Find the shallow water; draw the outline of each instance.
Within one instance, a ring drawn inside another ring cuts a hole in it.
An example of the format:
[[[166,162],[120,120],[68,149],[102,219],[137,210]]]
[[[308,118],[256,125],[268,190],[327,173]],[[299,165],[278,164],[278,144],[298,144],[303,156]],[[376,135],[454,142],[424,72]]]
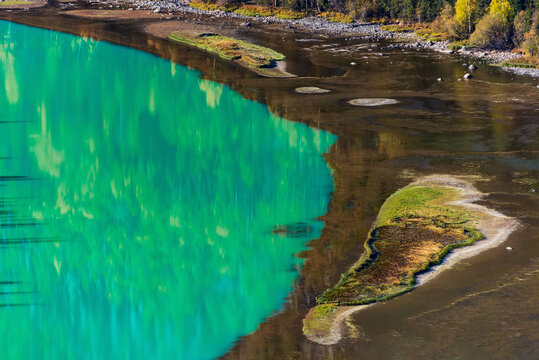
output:
[[[539,283],[539,95],[537,80],[512,75],[472,59],[413,49],[384,49],[385,43],[370,43],[363,39],[329,39],[313,34],[294,33],[254,26],[247,29],[233,24],[221,24],[233,36],[271,47],[287,56],[287,70],[304,77],[285,79],[259,78],[214,56],[156,38],[143,32],[145,22],[89,21],[67,17],[45,8],[41,12],[0,13],[1,17],[35,25],[89,35],[142,49],[200,70],[205,78],[228,84],[245,97],[266,103],[272,112],[288,119],[312,125],[339,135],[325,158],[333,169],[334,189],[321,237],[310,242],[308,250],[300,255],[306,259],[297,282],[283,311],[262,323],[256,331],[243,338],[224,358],[231,359],[381,359],[534,359],[539,358],[539,334],[537,330]],[[356,313],[346,321],[345,339],[333,346],[322,346],[311,342],[302,335],[302,320],[318,295],[338,281],[340,276],[361,256],[364,241],[381,205],[389,195],[419,177],[438,173],[462,177],[486,195],[479,203],[519,220],[522,224],[501,246],[460,262],[424,285],[405,295]],[[399,104],[377,107],[355,107],[346,103],[353,98],[396,98]],[[294,90],[303,86],[318,86],[332,91],[323,95],[296,94]],[[461,78],[468,69],[462,64],[474,62],[479,68],[470,81]],[[202,22],[217,25],[215,31],[220,32],[220,22],[207,18]]]
[[[265,106],[244,99],[225,86],[198,78],[200,73],[139,51],[94,40],[0,21],[0,88],[0,165],[0,325],[2,358],[81,359],[209,359],[223,354],[238,337],[252,332],[267,317],[281,309],[298,276],[302,261],[295,254],[305,249],[306,241],[318,237],[323,223],[315,219],[326,212],[333,185],[328,167],[322,156],[336,140],[335,135],[271,115]]]

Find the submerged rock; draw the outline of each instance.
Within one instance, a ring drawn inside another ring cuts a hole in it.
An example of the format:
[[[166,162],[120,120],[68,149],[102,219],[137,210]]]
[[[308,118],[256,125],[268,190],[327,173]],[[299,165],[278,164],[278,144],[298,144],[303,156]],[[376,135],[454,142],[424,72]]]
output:
[[[347,102],[350,104],[356,106],[377,106],[390,105],[399,103],[399,101],[394,99],[384,98],[357,98],[359,99],[354,99]]]
[[[299,87],[295,89],[295,92],[302,94],[321,94],[328,93],[331,91],[330,90],[317,87],[313,86],[309,87]]]

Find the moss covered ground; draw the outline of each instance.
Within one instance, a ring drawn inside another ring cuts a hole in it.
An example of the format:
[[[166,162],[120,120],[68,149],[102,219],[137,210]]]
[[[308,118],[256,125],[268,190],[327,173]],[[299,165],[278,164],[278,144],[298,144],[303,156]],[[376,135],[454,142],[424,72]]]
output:
[[[29,0],[31,1],[21,0],[8,0],[4,1],[1,1],[0,3],[0,7],[8,7],[15,6],[28,5],[32,5],[38,2],[39,1],[35,1]]]
[[[316,299],[318,303],[337,303],[343,305],[354,305],[365,304],[388,299],[412,289],[415,283],[415,275],[438,263],[451,250],[457,247],[467,245],[483,237],[476,228],[473,216],[467,212],[446,203],[458,199],[458,189],[441,186],[420,186],[414,185],[403,188],[388,198],[381,208],[374,226],[365,245],[365,251],[362,257],[341,279],[335,287],[327,290]]]
[[[255,69],[263,75],[267,73],[267,76],[278,75],[273,73],[276,61],[284,60],[286,58],[283,54],[268,48],[229,37],[211,33],[193,34],[176,31],[169,34],[170,39],[190,45],[208,52],[214,53],[224,59],[238,62],[241,65],[250,68]]]
[[[381,208],[367,240],[364,244],[365,250],[360,259],[345,273],[341,277],[340,281],[317,298],[318,305],[310,312],[304,323],[305,335],[319,334],[323,328],[328,328],[338,309],[344,308],[340,305],[362,305],[386,300],[409,291],[414,287],[416,275],[439,263],[449,251],[455,248],[471,244],[484,237],[476,227],[476,220],[473,215],[451,203],[461,198],[460,190],[454,187],[433,185],[425,186],[412,184],[396,192],[387,199]]]

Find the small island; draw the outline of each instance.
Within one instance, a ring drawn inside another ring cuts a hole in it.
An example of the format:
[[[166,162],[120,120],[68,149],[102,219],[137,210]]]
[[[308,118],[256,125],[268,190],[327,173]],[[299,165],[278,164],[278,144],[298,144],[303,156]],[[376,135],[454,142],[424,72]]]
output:
[[[399,190],[389,197],[382,206],[375,222],[364,245],[365,249],[360,259],[344,274],[336,285],[317,297],[317,306],[311,309],[304,320],[303,332],[309,339],[322,344],[333,344],[339,341],[341,324],[345,317],[361,309],[366,305],[387,300],[410,291],[416,286],[418,275],[426,272],[442,261],[451,250],[470,245],[485,238],[494,242],[483,244],[475,253],[503,241],[516,226],[515,221],[489,209],[472,203],[482,195],[470,184],[462,180],[447,176],[436,175],[422,178]]]
[[[287,59],[284,55],[269,48],[214,33],[194,33],[186,31],[175,31],[169,34],[169,39],[187,44],[208,52],[216,54],[223,59],[237,62],[240,65],[256,72],[257,74],[268,77],[292,77],[294,76],[286,72],[276,63]]]

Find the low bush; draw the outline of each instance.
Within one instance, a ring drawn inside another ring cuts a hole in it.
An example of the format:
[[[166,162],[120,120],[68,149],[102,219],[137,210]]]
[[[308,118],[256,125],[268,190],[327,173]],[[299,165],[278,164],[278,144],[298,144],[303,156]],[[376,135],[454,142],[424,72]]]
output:
[[[525,52],[528,56],[539,56],[539,36],[535,35],[531,35],[523,42],[522,47]]]
[[[511,34],[511,27],[509,23],[505,21],[503,17],[498,14],[488,14],[482,18],[476,26],[475,30],[470,37],[469,44],[474,47],[489,49],[498,49],[502,50],[508,48],[510,44]]]
[[[353,18],[349,15],[337,12],[322,12],[317,16],[322,17],[331,22],[349,23],[353,23]]]
[[[410,26],[398,25],[385,25],[381,26],[381,30],[398,33],[407,32],[411,32],[415,30],[414,27]]]

